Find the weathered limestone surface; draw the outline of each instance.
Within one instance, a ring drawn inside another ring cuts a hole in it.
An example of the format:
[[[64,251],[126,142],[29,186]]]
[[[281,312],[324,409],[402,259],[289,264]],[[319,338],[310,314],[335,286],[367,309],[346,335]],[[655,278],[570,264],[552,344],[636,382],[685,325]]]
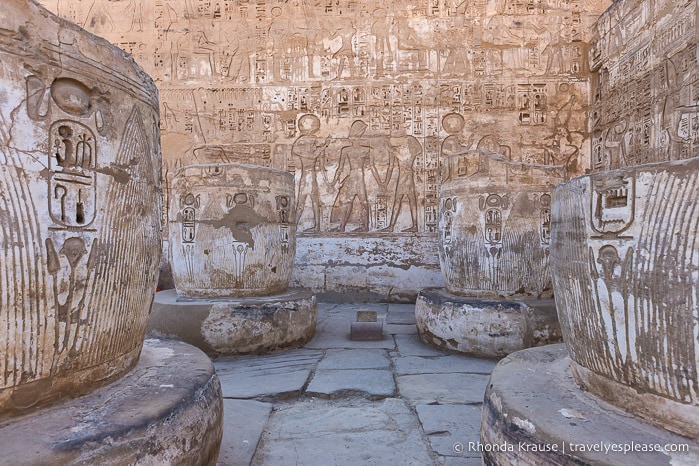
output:
[[[613,465],[622,466],[632,464],[655,465],[693,465],[699,462],[699,442],[651,425],[636,418],[594,396],[581,392],[571,374],[571,370],[564,345],[550,345],[545,347],[528,349],[512,354],[500,361],[493,371],[487,387],[483,408],[480,445],[485,465],[538,464]]]
[[[415,264],[406,272],[384,253],[397,240],[437,237],[439,201],[439,165],[448,154],[473,149],[490,150],[516,162],[564,166],[569,177],[583,172],[589,159],[587,124],[589,30],[594,19],[610,4],[610,0],[542,0],[412,1],[355,0],[278,2],[265,0],[212,2],[195,0],[108,2],[104,1],[44,0],[52,10],[101,35],[128,51],[154,78],[160,90],[166,196],[171,196],[170,182],[178,167],[189,164],[231,162],[264,165],[294,172],[296,183],[296,214],[301,248],[318,248],[331,259],[336,239],[358,236],[381,246],[369,253],[371,262],[384,264],[379,269],[340,269],[341,277],[313,283],[315,292],[339,292],[356,271],[373,273],[367,290],[386,299],[397,276],[417,289],[435,285],[431,268],[435,252],[422,249],[405,250],[400,261]],[[306,286],[306,250],[299,250],[293,286]],[[315,266],[314,274],[336,266],[330,259]]]
[[[61,397],[80,395],[123,374],[137,363],[143,342],[161,254],[160,153],[157,91],[151,79],[121,50],[46,11],[32,1],[5,1],[0,9],[0,149],[0,355],[0,416],[12,414]]]
[[[552,215],[552,264],[556,297],[561,324],[576,378],[585,389],[651,421],[683,435],[699,439],[699,396],[697,392],[699,349],[697,341],[699,246],[696,241],[699,230],[699,158],[683,161],[661,163],[597,173],[577,179],[555,188]]]
[[[293,176],[285,171],[253,165],[220,163],[185,166],[173,178],[170,215],[169,246],[175,289],[157,293],[150,322],[150,330],[153,335],[179,338],[197,346],[210,354],[238,354],[261,353],[301,346],[313,337],[316,324],[316,297],[310,290],[288,289],[296,248],[295,204]]]
[[[215,465],[222,436],[223,408],[220,383],[210,359],[202,352],[184,343],[172,341],[146,340],[140,359],[132,370],[115,382],[99,388],[90,394],[58,404],[0,424],[1,464],[9,466],[26,465],[87,464],[153,464]]]
[[[303,346],[314,336],[317,317],[317,304],[315,295],[310,290],[292,289],[272,296],[231,299],[215,299],[178,297],[175,290],[165,290],[156,294],[149,326],[149,333],[154,336],[177,338],[194,345],[210,354],[257,354]]]
[[[314,290],[323,301],[336,302],[346,302],[348,295],[352,295],[356,301],[410,303],[415,301],[420,286],[443,286],[437,251],[438,243],[436,236],[428,234],[375,237],[367,237],[355,232],[342,237],[298,236],[296,262],[290,285]]]
[[[592,105],[590,111],[590,119],[592,142],[592,167],[594,171],[606,170],[652,162],[685,159],[699,155],[697,136],[699,129],[699,66],[697,62],[697,1],[656,0],[652,2],[637,0],[618,1],[594,24],[591,51]]]
[[[551,297],[549,261],[551,191],[555,185],[565,180],[566,174],[565,167],[528,164],[511,161],[488,151],[475,150],[461,155],[451,155],[445,159],[440,193],[439,254],[441,267],[447,291],[458,295],[489,298],[506,297],[531,297],[536,298]]]
[[[598,20],[592,52],[594,103],[590,117],[593,134],[593,173],[558,186],[553,193],[551,216],[551,264],[555,296],[568,359],[562,349],[537,349],[509,356],[494,370],[487,394],[482,433],[482,443],[524,442],[529,448],[483,454],[487,464],[510,464],[514,461],[595,464],[696,464],[699,421],[697,325],[699,252],[696,239],[699,229],[699,158],[694,158],[697,68],[696,2],[619,0]],[[573,444],[592,445],[599,442],[600,446],[627,450],[625,454],[570,449]],[[530,448],[548,444],[558,445],[558,451]]]
[[[169,246],[175,286],[179,295],[191,297],[235,297],[272,295],[284,292],[288,286],[294,261],[296,228],[293,220],[295,212],[293,176],[283,171],[251,165],[227,164],[206,164],[182,167],[173,178],[169,225]]]
[[[421,340],[439,348],[487,357],[501,357],[518,350],[534,346],[544,345],[561,341],[561,332],[553,300],[541,300],[521,301],[498,299],[491,300],[459,296],[447,292],[442,288],[428,288],[420,291],[415,307],[416,324]]]
[[[458,152],[445,158],[440,191],[439,230],[439,258],[446,289],[426,288],[421,291],[416,300],[416,319],[420,337],[425,342],[443,348],[481,356],[500,357],[523,348],[560,341],[560,331],[555,313],[544,298],[551,298],[552,292],[549,261],[551,191],[554,185],[566,179],[568,171],[564,165],[545,165],[514,162],[495,152],[496,147]],[[519,299],[536,299],[527,304],[514,300]]]

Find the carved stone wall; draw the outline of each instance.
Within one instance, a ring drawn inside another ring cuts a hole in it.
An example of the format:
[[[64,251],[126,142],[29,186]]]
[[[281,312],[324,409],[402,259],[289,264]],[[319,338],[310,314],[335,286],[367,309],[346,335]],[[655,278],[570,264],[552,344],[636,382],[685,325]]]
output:
[[[699,247],[696,239],[699,232],[699,153],[696,149],[699,93],[696,18],[699,6],[696,1],[651,1],[619,0],[600,19],[595,27],[597,34],[592,55],[595,72],[594,105],[590,116],[593,133],[593,173],[559,185],[554,191],[551,213],[551,264],[557,308],[574,378],[583,388],[632,413],[673,432],[695,439],[699,439],[699,351],[697,341]]]
[[[699,66],[697,62],[697,1],[658,0],[648,1],[617,1],[594,25],[591,54],[592,82],[591,130],[592,134],[592,168],[596,171],[613,169],[645,163],[685,159],[699,155]]]
[[[124,372],[137,362],[141,350],[156,282],[161,249],[160,164],[157,93],[154,83],[121,50],[52,15],[32,1],[14,0],[2,3],[0,17],[0,247],[0,416],[61,397],[78,395]]]
[[[612,3],[608,0],[482,0],[466,1],[306,0],[168,1],[44,0],[48,7],[127,50],[154,78],[160,90],[165,184],[179,166],[197,163],[245,162],[287,170],[295,173],[299,243],[294,284],[325,291],[337,291],[343,285],[332,278],[343,264],[364,275],[375,274],[376,285],[357,286],[354,291],[384,293],[402,271],[390,265],[396,261],[411,268],[410,289],[433,285],[439,267],[434,255],[415,255],[412,247],[401,257],[384,258],[380,247],[368,261],[349,258],[331,263],[323,258],[336,255],[328,238],[365,238],[391,245],[405,237],[437,245],[439,166],[444,156],[464,150],[481,148],[504,154],[511,161],[564,166],[568,177],[582,173],[590,160],[586,116],[588,97],[588,44],[592,22]],[[318,255],[306,247],[327,251],[318,262],[303,262]]]

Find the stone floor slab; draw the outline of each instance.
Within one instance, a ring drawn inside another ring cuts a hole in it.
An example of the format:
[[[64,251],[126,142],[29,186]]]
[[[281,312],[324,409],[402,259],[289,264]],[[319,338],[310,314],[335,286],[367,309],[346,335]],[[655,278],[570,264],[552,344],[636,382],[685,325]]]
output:
[[[361,349],[387,349],[391,350],[395,349],[395,343],[392,336],[384,334],[383,340],[379,341],[352,341],[349,334],[350,327],[348,322],[346,333],[317,332],[313,339],[305,345],[305,348],[314,349],[350,348]]]
[[[286,397],[299,395],[306,384],[311,374],[311,370],[305,370],[288,372],[270,373],[262,374],[254,376],[242,377],[234,373],[219,376],[223,385],[223,396],[227,398],[244,399],[265,398]]]
[[[414,304],[389,304],[386,320],[386,324],[409,324],[416,325],[415,308]]]
[[[458,355],[441,355],[443,356],[431,357],[411,356],[394,358],[395,370],[398,375],[419,374],[470,373],[489,375],[497,363],[496,360],[481,359]]]
[[[397,335],[394,337],[398,353],[402,356],[423,356],[427,357],[436,356],[443,356],[448,353],[445,352],[432,347],[422,342],[416,334],[414,335]]]
[[[227,398],[249,399],[251,398],[288,396],[301,393],[317,363],[321,358],[323,353],[319,351],[311,351],[303,349],[278,354],[254,357],[222,358],[216,360],[214,364],[220,379],[222,380],[223,396]]]
[[[443,457],[440,462],[442,466],[483,466],[482,458],[459,457]]]
[[[441,456],[447,457],[451,456],[459,458],[481,458],[480,452],[469,448],[469,444],[476,444],[480,437],[480,425],[482,410],[480,406],[464,405],[416,405],[416,411],[419,419],[434,451]]]
[[[244,400],[224,399],[224,426],[222,443],[217,463],[218,466],[236,466],[249,465],[255,453],[258,443],[269,418],[273,405],[256,401]]]
[[[348,405],[341,405],[334,401],[318,400],[314,402],[297,403],[275,411],[271,417],[269,430],[264,436],[252,464],[256,466],[294,464],[309,466],[346,465],[384,465],[388,464],[427,465],[435,464],[417,421],[404,400],[388,399],[381,402],[358,402],[354,400]]]
[[[417,327],[413,324],[385,324],[384,327],[384,333],[388,335],[417,335]]]
[[[475,404],[482,403],[489,376],[477,374],[465,374],[455,373],[453,374],[431,374],[403,375],[396,378],[400,395],[417,404],[427,404],[434,403]]]
[[[333,369],[388,369],[390,366],[390,360],[385,350],[380,349],[376,350],[370,349],[351,349],[347,350],[337,349],[329,349],[318,365],[318,370]]]
[[[367,395],[374,398],[383,398],[395,396],[395,384],[391,370],[362,369],[358,370],[317,370],[306,391],[308,396],[335,397],[358,393]]]

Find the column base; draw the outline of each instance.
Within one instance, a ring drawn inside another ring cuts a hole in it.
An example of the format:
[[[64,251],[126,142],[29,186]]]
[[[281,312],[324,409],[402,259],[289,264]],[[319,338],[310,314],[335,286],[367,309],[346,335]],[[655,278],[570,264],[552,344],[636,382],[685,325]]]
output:
[[[484,299],[459,296],[449,293],[443,288],[426,288],[419,292],[415,308],[417,330],[422,341],[438,348],[483,357],[503,357],[512,352],[531,347],[560,342],[562,337],[553,299],[523,301],[499,299]]]
[[[195,298],[179,297],[174,290],[167,290],[156,293],[149,325],[149,336],[176,338],[198,347],[210,355],[262,354],[299,347],[308,342],[314,336],[317,319],[317,304],[315,295],[308,289],[289,289],[287,292],[271,296],[248,298]]]
[[[513,353],[498,364],[492,373],[485,396],[479,448],[487,465],[536,464],[621,465],[630,464],[658,465],[675,464],[699,464],[699,443],[647,423],[582,390],[572,378],[570,363],[563,343]]]
[[[202,352],[185,343],[174,341],[146,340],[138,363],[132,370],[119,379],[88,394],[0,423],[0,443],[4,460],[0,460],[0,464],[25,465],[76,464],[172,464],[215,465],[218,455],[222,436],[223,408],[220,383],[210,359]]]

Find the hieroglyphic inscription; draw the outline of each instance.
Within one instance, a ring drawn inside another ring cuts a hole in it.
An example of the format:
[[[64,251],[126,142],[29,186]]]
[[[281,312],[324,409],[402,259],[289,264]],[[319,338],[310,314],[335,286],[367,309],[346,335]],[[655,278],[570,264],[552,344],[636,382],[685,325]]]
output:
[[[309,234],[337,232],[436,233],[440,160],[450,144],[465,150],[479,148],[505,152],[512,161],[568,166],[569,177],[584,171],[590,154],[585,144],[589,30],[594,20],[610,4],[610,0],[536,0],[418,1],[350,0],[281,2],[277,0],[235,1],[172,0],[82,3],[75,0],[44,0],[46,6],[123,47],[154,77],[160,89],[165,166],[240,160],[296,172],[298,229]],[[367,126],[361,139],[368,149],[349,149],[351,128],[358,119]],[[345,179],[332,182],[341,164]],[[360,190],[349,200],[348,183]]]
[[[66,120],[54,122],[50,129],[49,144],[53,151],[49,159],[49,168],[50,172],[49,185],[50,212],[53,220],[64,226],[87,226],[95,219],[96,179],[95,169],[97,156],[94,135],[89,128],[79,123]]]
[[[636,1],[616,2],[595,24],[592,46],[592,97],[591,118],[592,140],[592,169],[598,171],[647,163],[690,158],[699,155],[699,77],[697,59],[697,1],[674,2],[668,1],[644,2]]]
[[[0,220],[0,378],[0,416],[68,396],[78,396],[119,375],[135,364],[142,346],[162,248],[160,223],[160,153],[157,122],[157,91],[153,83],[120,51],[51,14],[33,2],[13,2],[3,5],[0,57],[4,67],[0,75]]]
[[[680,403],[679,412],[655,403],[650,410],[639,409],[627,399],[623,408],[663,424],[670,418],[664,412],[684,413],[699,405],[696,388],[697,372],[697,244],[695,240],[699,226],[697,212],[699,160],[694,158],[686,161],[625,168],[609,172],[600,172],[565,183],[557,188],[552,207],[552,216],[555,226],[551,246],[551,260],[556,298],[571,360],[600,376],[633,388],[634,395],[652,393]],[[591,385],[589,390],[608,398],[609,385]],[[677,430],[677,421],[669,421],[670,429]]]
[[[283,291],[287,288],[295,252],[295,209],[292,176],[287,172],[258,166],[235,164],[201,164],[182,167],[173,179],[173,195],[171,202],[169,242],[174,279],[178,294],[191,297],[262,296]]]

